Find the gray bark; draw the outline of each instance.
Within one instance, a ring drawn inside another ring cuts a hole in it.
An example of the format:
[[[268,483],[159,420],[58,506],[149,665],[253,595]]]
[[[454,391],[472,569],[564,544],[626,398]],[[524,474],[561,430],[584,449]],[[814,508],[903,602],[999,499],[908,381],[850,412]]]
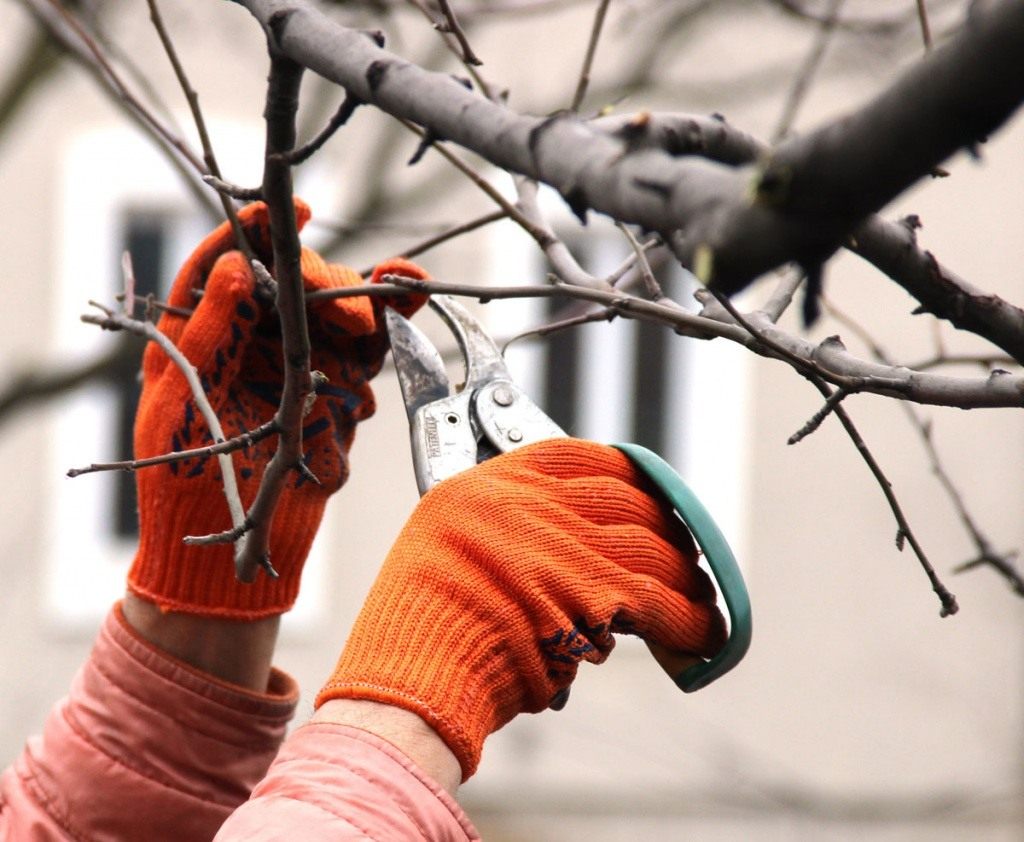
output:
[[[272,47],[385,111],[426,127],[432,134],[469,148],[498,166],[555,186],[579,215],[594,210],[666,235],[678,257],[714,289],[733,294],[767,271],[794,260],[810,267],[821,263],[867,217],[959,149],[980,143],[1015,111],[1024,97],[1024,78],[1018,59],[1024,51],[1024,3],[1006,0],[970,20],[951,41],[914,66],[901,79],[860,110],[813,133],[781,144],[765,165],[729,166],[691,156],[675,157],[659,148],[633,148],[627,138],[613,137],[569,114],[544,118],[522,115],[465,88],[452,77],[424,70],[378,47],[368,36],[331,21],[303,0],[242,0],[265,28]]]

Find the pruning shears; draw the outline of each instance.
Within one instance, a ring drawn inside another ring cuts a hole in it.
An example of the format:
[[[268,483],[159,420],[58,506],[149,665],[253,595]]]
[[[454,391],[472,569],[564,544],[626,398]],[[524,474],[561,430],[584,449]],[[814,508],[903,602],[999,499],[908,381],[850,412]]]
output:
[[[438,483],[489,458],[535,442],[568,435],[516,385],[496,344],[470,312],[448,295],[434,295],[429,302],[453,333],[465,363],[465,382],[461,388],[453,388],[438,350],[416,326],[390,308],[386,310],[388,331],[409,422],[415,476],[421,496]],[[735,667],[747,652],[751,638],[751,610],[747,589],[730,547],[705,507],[669,464],[649,450],[636,444],[616,444],[657,486],[695,538],[718,585],[729,616],[729,636],[722,650],[709,661],[682,660],[652,645],[653,656],[681,690],[689,693],[705,686]]]

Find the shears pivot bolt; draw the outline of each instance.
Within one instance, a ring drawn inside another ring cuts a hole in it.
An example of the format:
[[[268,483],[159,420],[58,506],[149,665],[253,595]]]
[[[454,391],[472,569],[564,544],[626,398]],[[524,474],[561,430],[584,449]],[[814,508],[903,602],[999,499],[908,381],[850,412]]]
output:
[[[515,399],[512,391],[504,387],[500,387],[495,389],[492,396],[495,403],[500,406],[505,407],[511,406]]]

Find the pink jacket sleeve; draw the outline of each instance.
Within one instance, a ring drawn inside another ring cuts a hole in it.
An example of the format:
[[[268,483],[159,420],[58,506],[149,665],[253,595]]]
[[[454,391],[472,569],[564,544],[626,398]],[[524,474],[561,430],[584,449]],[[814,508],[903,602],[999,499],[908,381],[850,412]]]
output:
[[[462,842],[480,838],[454,799],[395,747],[372,734],[347,726],[328,723],[311,723],[294,730],[264,779],[255,787],[251,800],[238,809],[228,820],[216,838],[216,842],[281,842],[300,838],[305,842],[337,842],[344,840],[401,840],[405,842]]]
[[[222,683],[175,660],[141,639],[129,628],[116,605],[104,623],[89,659],[75,678],[68,697],[56,705],[47,718],[41,736],[30,739],[18,760],[0,776],[0,840],[79,840],[123,842],[143,840],[208,841],[265,773],[280,745],[299,698],[294,681],[276,670],[265,695]]]
[[[91,842],[208,842],[230,815],[217,840],[303,840],[307,842],[350,839],[471,840],[480,839],[454,800],[393,746],[369,733],[323,722],[302,726],[289,738],[271,767],[297,703],[297,687],[286,674],[274,670],[267,694],[258,694],[221,682],[174,659],[136,636],[116,606],[104,623],[89,659],[74,680],[68,697],[51,710],[41,736],[30,739],[18,760],[0,776],[0,841],[87,840]]]

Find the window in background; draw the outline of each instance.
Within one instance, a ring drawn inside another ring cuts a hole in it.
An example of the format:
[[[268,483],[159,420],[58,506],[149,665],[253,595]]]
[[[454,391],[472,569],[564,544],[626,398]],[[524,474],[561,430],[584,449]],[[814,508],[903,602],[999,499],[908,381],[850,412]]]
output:
[[[174,220],[166,213],[127,210],[118,228],[121,233],[122,249],[131,255],[135,282],[135,292],[140,298],[151,294],[158,298],[165,298],[167,294],[167,282],[173,269],[164,261]],[[141,390],[141,384],[136,372],[123,368],[116,378],[114,385],[117,403],[114,435],[117,453],[128,454],[132,451],[134,418]],[[112,532],[120,539],[133,540],[138,536],[136,489],[133,473],[119,472],[116,476],[116,491],[110,496]]]
[[[563,329],[536,340],[541,349],[544,405],[547,412],[567,430],[593,429],[595,438],[606,430],[662,454],[675,449],[675,443],[684,433],[687,417],[674,414],[679,408],[672,400],[677,380],[686,368],[688,347],[667,326],[619,318],[610,324],[604,321],[591,325]],[[691,287],[678,267],[664,262],[655,269],[664,294],[684,301]],[[542,310],[545,322],[553,325],[572,318],[587,310],[577,302],[553,298],[545,300]],[[588,408],[588,401],[596,401],[596,408]]]

